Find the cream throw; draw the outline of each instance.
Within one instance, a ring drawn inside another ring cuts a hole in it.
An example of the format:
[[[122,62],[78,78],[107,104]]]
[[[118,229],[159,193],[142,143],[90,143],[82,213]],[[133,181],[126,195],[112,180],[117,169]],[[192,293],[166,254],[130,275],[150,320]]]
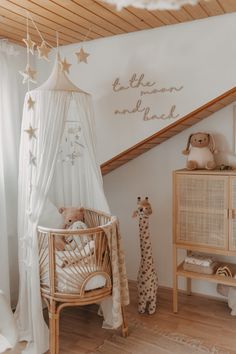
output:
[[[128,281],[126,272],[125,259],[122,243],[118,220],[116,217],[112,217],[111,222],[104,226],[102,228],[106,234],[110,251],[111,262],[112,268],[112,280],[113,286],[112,297],[109,298],[102,301],[101,304],[102,313],[104,317],[103,328],[115,329],[122,325],[122,312],[121,307],[129,304],[129,298]]]

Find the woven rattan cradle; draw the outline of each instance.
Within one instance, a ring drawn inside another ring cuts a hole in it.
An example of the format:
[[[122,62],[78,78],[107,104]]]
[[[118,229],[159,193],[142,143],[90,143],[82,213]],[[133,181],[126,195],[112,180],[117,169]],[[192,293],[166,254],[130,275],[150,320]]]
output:
[[[108,227],[112,217],[100,211],[84,208],[84,221],[89,229],[78,230],[50,229],[38,226],[38,233],[39,260],[40,268],[40,282],[41,294],[48,307],[49,315],[50,347],[50,354],[59,354],[59,320],[60,312],[64,307],[73,306],[86,305],[99,302],[112,294],[112,274],[111,263],[107,238],[102,226]],[[56,245],[57,238],[67,239],[72,237],[76,240],[68,244],[65,251],[58,251]],[[127,336],[128,329],[125,317],[124,309],[122,306],[122,319],[123,317],[122,332],[123,336]]]

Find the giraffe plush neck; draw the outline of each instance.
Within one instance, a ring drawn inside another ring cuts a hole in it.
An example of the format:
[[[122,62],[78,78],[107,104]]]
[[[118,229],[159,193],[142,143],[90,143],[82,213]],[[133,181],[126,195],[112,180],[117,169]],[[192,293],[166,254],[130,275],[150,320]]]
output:
[[[151,242],[150,238],[149,221],[149,217],[152,213],[152,209],[151,205],[148,200],[148,197],[142,200],[139,196],[137,200],[138,207],[132,216],[138,217],[139,221],[139,236],[140,240],[141,260],[138,275],[138,309],[139,313],[144,313],[146,309],[149,314],[153,314],[156,310],[157,292],[158,284],[158,280],[154,265]]]

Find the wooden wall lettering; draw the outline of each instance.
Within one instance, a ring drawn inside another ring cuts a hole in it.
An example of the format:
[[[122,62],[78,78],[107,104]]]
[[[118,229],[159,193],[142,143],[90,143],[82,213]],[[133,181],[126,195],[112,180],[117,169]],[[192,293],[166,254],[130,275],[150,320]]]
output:
[[[155,81],[147,81],[143,73],[139,75],[134,73],[125,85],[121,85],[120,78],[116,78],[112,84],[112,88],[114,93],[118,93],[124,91],[132,89],[142,89],[138,94],[142,97],[146,95],[169,93],[173,93],[181,91],[183,88],[183,86],[175,87],[176,86],[158,88],[153,86],[157,84]],[[142,99],[138,98],[135,106],[130,108],[117,109],[113,110],[116,115],[121,115],[139,113],[143,113],[143,120],[147,121],[155,119],[160,119],[164,120],[169,119],[174,119],[180,115],[174,111],[176,111],[176,105],[173,104],[168,111],[168,113],[158,114],[151,114],[151,106],[146,106],[142,101]],[[154,87],[153,90],[142,90],[145,88],[150,88],[148,87]]]

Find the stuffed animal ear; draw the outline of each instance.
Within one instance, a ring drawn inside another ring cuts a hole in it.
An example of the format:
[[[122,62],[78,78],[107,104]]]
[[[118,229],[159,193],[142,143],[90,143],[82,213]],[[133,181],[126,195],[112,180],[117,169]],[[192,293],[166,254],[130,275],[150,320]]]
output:
[[[61,207],[57,210],[60,211],[58,212],[62,214],[65,210],[67,208]]]
[[[145,200],[148,201],[148,197],[145,197]]]
[[[190,142],[191,138],[193,135],[194,134],[190,134],[188,139],[186,149],[185,149],[181,152],[185,155],[188,155],[189,153]]]
[[[217,153],[217,151],[215,147],[215,142],[213,136],[211,134],[207,134],[209,139],[209,148],[212,153]]]
[[[138,205],[141,200],[141,197],[137,197],[137,203]]]

